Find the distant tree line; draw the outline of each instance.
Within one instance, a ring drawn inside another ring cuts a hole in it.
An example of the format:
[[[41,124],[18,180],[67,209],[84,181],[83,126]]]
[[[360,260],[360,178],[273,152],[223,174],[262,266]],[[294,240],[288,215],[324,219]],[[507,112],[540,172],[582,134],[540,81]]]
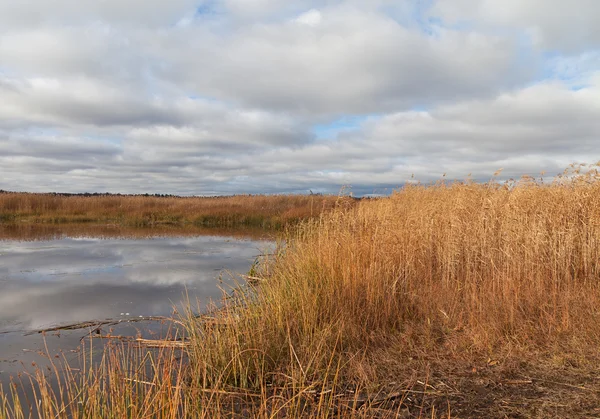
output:
[[[97,192],[91,193],[87,192],[83,193],[50,192],[24,192],[8,191],[0,189],[0,194],[17,193],[21,194],[34,195],[45,195],[67,197],[75,196],[78,197],[93,197],[104,196],[127,197],[134,197],[138,196],[153,197],[186,197],[170,194],[151,194],[147,193],[143,194],[127,194],[104,192]]]
[[[295,194],[243,194],[221,195],[182,196],[173,194],[157,194],[159,193],[151,194],[147,193],[139,194],[128,194],[104,192],[95,192],[91,193],[87,192],[83,193],[49,192],[25,192],[9,191],[0,189],[0,194],[5,194],[14,193],[30,195],[39,195],[67,197],[98,197],[102,196],[123,197],[146,197],[169,198],[196,198],[200,197],[205,198],[226,198],[234,196],[243,197],[274,195],[272,196],[281,195],[297,195]],[[324,196],[324,193],[315,193],[310,190],[309,195],[314,196]],[[352,197],[356,200],[361,198]]]

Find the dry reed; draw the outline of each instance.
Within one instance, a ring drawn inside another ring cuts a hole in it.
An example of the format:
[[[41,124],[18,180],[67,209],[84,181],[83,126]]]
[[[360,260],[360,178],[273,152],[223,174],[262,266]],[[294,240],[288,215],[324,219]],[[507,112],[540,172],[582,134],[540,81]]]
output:
[[[409,379],[401,366],[417,356],[460,356],[474,354],[484,359],[539,353],[552,358],[573,354],[595,357],[600,336],[600,177],[594,167],[584,173],[576,167],[549,185],[526,177],[517,182],[480,184],[472,182],[406,186],[388,198],[362,202],[356,207],[341,208],[304,224],[287,240],[288,246],[262,274],[255,293],[233,302],[222,314],[230,319],[218,327],[200,323],[188,325],[193,344],[190,353],[195,382],[204,387],[228,385],[251,389],[269,384],[321,389],[336,388],[341,383],[370,387],[394,376]]]

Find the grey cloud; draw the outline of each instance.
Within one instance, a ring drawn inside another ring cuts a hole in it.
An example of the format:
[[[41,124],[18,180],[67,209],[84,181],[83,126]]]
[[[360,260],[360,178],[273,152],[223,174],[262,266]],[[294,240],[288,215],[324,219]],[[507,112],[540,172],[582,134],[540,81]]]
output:
[[[597,87],[575,92],[556,84],[542,84],[491,100],[468,102],[459,105],[438,107],[430,112],[400,112],[369,121],[357,132],[341,135],[333,141],[308,145],[300,150],[279,149],[266,153],[259,161],[276,161],[285,166],[291,181],[296,177],[303,180],[307,185],[328,184],[331,192],[340,184],[372,185],[377,188],[406,182],[414,172],[421,181],[437,180],[445,171],[451,177],[462,179],[470,172],[478,180],[487,180],[496,169],[505,167],[504,176],[516,177],[526,173],[536,174],[544,170],[553,175],[559,173],[572,161],[595,162],[598,158],[600,115]],[[277,174],[265,169],[261,174],[268,178]],[[568,108],[573,111],[563,113]]]
[[[123,90],[88,79],[62,80],[41,78],[27,79],[8,79],[0,76],[0,92],[5,100],[0,103],[0,129],[26,129],[30,127],[60,128],[77,132],[77,128],[93,132],[113,127],[112,134],[126,139],[127,149],[139,153],[163,145],[169,148],[176,144],[183,153],[186,144],[198,151],[201,144],[207,151],[215,149],[229,150],[232,146],[249,149],[267,147],[280,144],[302,144],[313,139],[307,127],[290,115],[267,112],[259,109],[249,109],[233,108],[221,103],[199,99],[177,98],[172,99],[136,97],[133,91]]]
[[[76,0],[56,0],[51,3],[43,0],[32,0],[16,2],[0,2],[0,25],[5,28],[18,27],[37,27],[43,24],[71,24],[83,21],[95,22],[99,20],[109,21],[114,24],[137,24],[147,26],[160,26],[174,24],[183,16],[193,12],[203,2],[196,0],[171,0],[167,2],[160,0],[129,0],[125,2],[118,0],[106,0],[95,2],[83,2]]]
[[[218,37],[202,28],[190,28],[171,39],[164,52],[175,65],[166,68],[163,77],[184,82],[190,89],[244,104],[278,110],[285,109],[302,114],[329,115],[333,114],[375,112],[455,100],[462,97],[487,96],[507,87],[517,85],[528,79],[533,73],[524,66],[535,64],[535,60],[520,63],[515,58],[516,44],[505,38],[439,29],[439,35],[430,37],[416,30],[403,27],[393,20],[378,13],[360,11],[349,6],[322,10],[322,21],[316,26],[290,22],[247,26],[224,36]],[[185,40],[197,54],[185,55],[177,53],[176,44],[182,44]]]
[[[166,123],[177,124],[182,122],[182,116],[158,101],[146,100],[142,97],[136,97],[134,92],[119,89],[111,85],[106,85],[97,81],[84,78],[65,80],[50,78],[10,79],[4,78],[0,91],[4,100],[0,104],[0,125],[21,125],[25,127],[33,125],[67,125],[88,124],[101,126],[120,125],[136,125],[146,123]]]
[[[114,156],[119,152],[119,146],[112,144],[95,140],[77,138],[29,135],[27,133],[11,134],[4,134],[0,130],[0,156],[6,157],[15,156],[22,156],[37,157],[47,159],[57,158],[77,161],[83,159],[90,159]]]
[[[21,179],[31,189],[77,191],[150,192],[193,194],[222,194],[240,192],[326,191],[336,193],[342,185],[357,185],[358,190],[368,192],[400,185],[409,180],[412,173],[421,181],[437,180],[445,171],[449,177],[462,179],[471,172],[476,179],[487,180],[496,169],[504,167],[503,175],[510,176],[545,171],[555,175],[574,160],[596,161],[600,115],[597,86],[575,91],[557,83],[545,83],[486,100],[469,101],[436,107],[429,112],[404,111],[366,120],[359,128],[341,133],[337,138],[299,143],[258,144],[247,153],[243,144],[226,149],[208,146],[201,141],[194,141],[198,132],[190,130],[187,138],[173,140],[177,127],[169,130],[159,126],[142,132],[153,134],[151,141],[144,135],[124,139],[123,144],[109,146],[105,154],[94,153],[95,160],[91,166],[69,157],[68,151],[35,160],[22,155],[14,166],[5,160],[3,167],[10,172],[51,171],[54,176],[36,183],[26,176]],[[223,127],[216,125],[207,127],[206,137],[211,138],[211,128],[218,135]],[[77,146],[71,138],[66,144],[76,150]],[[10,176],[0,183],[10,182]],[[85,150],[83,138],[80,147]]]
[[[170,125],[155,125],[133,129],[127,136],[129,140],[126,146],[137,149],[153,146],[160,147],[166,145],[170,147],[175,145],[184,152],[193,150],[200,151],[229,151],[233,145],[239,150],[246,149],[258,150],[267,147],[285,144],[294,144],[298,146],[311,140],[312,136],[307,129],[288,117],[256,111],[245,111],[221,109],[211,109],[205,114],[198,112],[195,119],[190,115],[188,125],[177,127]]]
[[[432,13],[442,17],[451,22],[470,20],[473,24],[485,30],[487,24],[523,29],[535,44],[545,49],[552,51],[560,50],[569,53],[578,53],[590,48],[596,49],[600,48],[600,29],[597,18],[600,14],[600,3],[594,0],[574,0],[566,2],[561,0],[505,0],[501,1],[489,0],[445,0],[435,2]]]

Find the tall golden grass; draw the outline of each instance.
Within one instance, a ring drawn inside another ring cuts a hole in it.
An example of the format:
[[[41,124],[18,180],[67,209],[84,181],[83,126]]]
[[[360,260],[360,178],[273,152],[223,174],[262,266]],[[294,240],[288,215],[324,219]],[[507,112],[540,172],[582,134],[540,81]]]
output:
[[[183,320],[188,340],[183,405],[190,417],[228,417],[244,414],[259,417],[397,417],[402,411],[403,398],[389,403],[386,411],[377,399],[358,395],[378,392],[393,378],[400,385],[410,386],[410,366],[414,357],[445,357],[450,363],[463,356],[501,357],[536,355],[559,357],[569,353],[594,360],[600,340],[600,177],[596,168],[575,168],[550,184],[528,178],[506,184],[464,182],[406,186],[387,198],[364,201],[355,206],[341,201],[335,210],[303,223],[287,237],[285,246],[252,274],[253,284],[236,290],[209,318],[190,314]],[[428,417],[449,417],[447,410],[427,412]]]
[[[245,226],[279,228],[319,214],[333,207],[339,197],[324,195],[240,195],[224,197],[175,197],[100,195],[93,196],[20,193],[0,193],[0,222],[9,223],[19,222],[56,223],[96,222],[111,223],[128,226],[152,226],[164,224],[226,227]]]
[[[221,327],[192,321],[187,328],[193,342],[190,357],[196,386],[232,386],[252,389],[279,382],[302,389],[335,387],[341,382],[367,387],[391,377],[407,378],[401,366],[418,354],[455,354],[476,353],[491,357],[543,352],[550,357],[568,353],[594,357],[600,337],[600,177],[595,167],[585,173],[569,173],[548,185],[530,178],[506,184],[461,183],[407,186],[385,199],[362,202],[355,208],[343,208],[303,224],[289,240],[285,252],[265,268],[255,294],[227,305]]]

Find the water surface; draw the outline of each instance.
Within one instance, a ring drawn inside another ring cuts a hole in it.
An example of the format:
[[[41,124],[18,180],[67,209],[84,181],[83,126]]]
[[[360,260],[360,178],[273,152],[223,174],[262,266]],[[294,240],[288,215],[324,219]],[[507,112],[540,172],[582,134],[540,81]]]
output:
[[[236,237],[232,235],[197,235],[189,231],[167,230],[124,232],[117,229],[90,230],[89,236],[83,231],[40,230],[38,237],[32,229],[12,233],[6,228],[0,232],[0,337],[0,383],[5,382],[8,374],[18,372],[21,363],[27,363],[35,357],[35,351],[45,350],[47,344],[50,352],[75,348],[86,330],[53,333],[45,336],[46,341],[38,334],[27,337],[25,333],[55,326],[94,320],[113,319],[122,321],[125,326],[127,321],[149,316],[172,316],[174,308],[180,308],[184,299],[189,298],[200,311],[211,300],[218,301],[232,284],[231,273],[246,273],[254,260],[273,246],[271,241]],[[130,334],[137,328],[157,331],[157,326],[137,322],[130,325]]]

